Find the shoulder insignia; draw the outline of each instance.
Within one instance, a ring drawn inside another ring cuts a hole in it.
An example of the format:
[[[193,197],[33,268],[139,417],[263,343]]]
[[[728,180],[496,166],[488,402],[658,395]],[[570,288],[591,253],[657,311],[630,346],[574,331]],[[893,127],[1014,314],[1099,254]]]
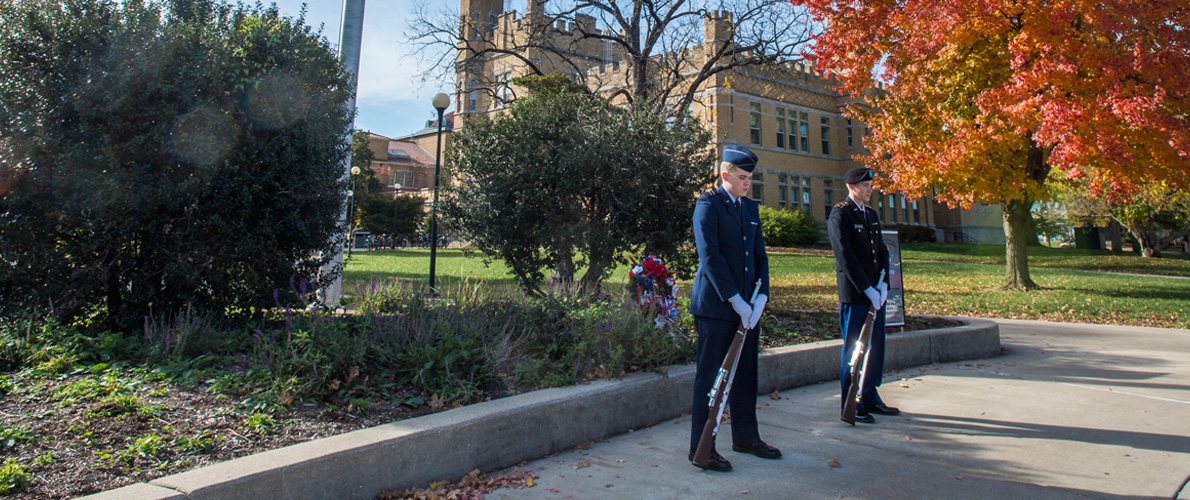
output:
[[[839,203],[834,206],[836,208],[843,208],[848,206],[851,204],[847,201],[844,201]]]

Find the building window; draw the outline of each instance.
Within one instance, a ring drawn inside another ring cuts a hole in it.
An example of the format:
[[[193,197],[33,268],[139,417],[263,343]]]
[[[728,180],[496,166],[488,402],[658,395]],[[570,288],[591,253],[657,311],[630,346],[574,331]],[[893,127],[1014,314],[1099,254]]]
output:
[[[778,185],[778,208],[787,208],[789,201],[788,193],[789,189],[788,184],[788,176],[785,174],[779,174],[777,183]]]
[[[902,212],[902,221],[908,222],[909,218],[908,209],[904,195],[899,196],[900,205]]]
[[[752,191],[751,198],[759,205],[763,205],[763,185],[755,182],[752,186]]]
[[[471,80],[467,87],[471,89],[468,93],[468,103],[466,111],[476,111],[478,108],[478,87],[479,85],[477,80]]]
[[[494,105],[495,108],[502,108],[513,99],[510,84],[510,77],[511,73],[507,72],[497,77],[497,90],[496,99]]]
[[[897,213],[895,199],[896,199],[896,195],[889,194],[888,197],[888,204],[890,216],[892,222],[897,222]]]
[[[915,223],[920,223],[920,212],[918,208],[918,201],[914,200],[912,203],[913,217]]]
[[[830,155],[830,134],[829,119],[825,117],[820,118],[821,132],[822,154],[825,155]]]
[[[776,111],[777,118],[776,119],[776,144],[778,148],[785,148],[785,142],[786,136],[785,127],[784,110],[779,108]]]
[[[808,152],[808,114],[803,112],[799,114],[799,132],[800,150],[803,152]]]
[[[788,199],[788,207],[795,210],[798,206],[798,202],[800,198],[800,191],[798,186],[799,182],[798,177],[794,176],[789,177],[790,191],[790,196]]]
[[[823,195],[825,210],[825,217],[829,219],[833,204],[832,180],[824,180],[823,184]]]
[[[846,149],[850,150],[853,149],[853,138],[852,123],[851,119],[846,119]]]
[[[750,103],[750,116],[751,144],[761,144],[761,124],[760,103]]]
[[[810,182],[810,178],[801,178],[802,186],[801,192],[802,196],[801,208],[812,213],[811,201]]]

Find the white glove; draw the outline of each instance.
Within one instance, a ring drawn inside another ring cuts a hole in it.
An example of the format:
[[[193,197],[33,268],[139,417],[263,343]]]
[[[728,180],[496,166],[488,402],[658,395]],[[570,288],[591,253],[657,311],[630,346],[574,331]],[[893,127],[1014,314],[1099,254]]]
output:
[[[764,309],[767,303],[767,295],[763,294],[758,294],[755,302],[752,307],[751,314],[748,320],[745,324],[746,328],[749,330],[756,327],[763,315]]]
[[[752,307],[747,304],[738,294],[731,296],[728,300],[734,310],[740,317],[742,323],[746,325],[752,313]]]
[[[881,282],[878,287],[879,295],[879,302],[880,306],[878,308],[883,306],[886,303],[888,295],[888,286],[887,282]]]
[[[863,292],[869,300],[872,307],[878,310],[882,306],[880,294],[876,289],[872,287],[867,287]]]

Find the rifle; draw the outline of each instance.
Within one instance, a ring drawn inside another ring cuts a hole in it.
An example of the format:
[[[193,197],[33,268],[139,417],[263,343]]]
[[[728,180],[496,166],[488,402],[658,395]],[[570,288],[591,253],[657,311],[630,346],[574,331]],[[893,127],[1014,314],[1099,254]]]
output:
[[[747,331],[742,320],[709,393],[708,418],[703,430],[692,462],[702,468],[707,468],[711,452],[712,445],[717,434],[737,367],[740,354]],[[755,286],[749,304],[754,303],[763,281],[758,279]],[[714,419],[709,417],[714,414]]]
[[[872,334],[873,326],[879,312],[871,303],[859,337],[856,341],[849,363],[850,371],[850,383],[847,395],[845,396],[844,405],[840,419],[854,426],[856,420],[857,408],[859,400],[862,395],[859,391],[866,379],[869,346]],[[885,274],[883,269],[877,282],[882,282]]]

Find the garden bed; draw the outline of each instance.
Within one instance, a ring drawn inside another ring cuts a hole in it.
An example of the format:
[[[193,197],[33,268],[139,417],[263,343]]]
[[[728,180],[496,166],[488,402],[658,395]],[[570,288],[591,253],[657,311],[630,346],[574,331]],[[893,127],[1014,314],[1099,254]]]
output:
[[[142,370],[105,367],[76,370],[55,377],[34,379],[18,374],[7,375],[0,384],[0,458],[18,458],[24,473],[10,467],[0,478],[0,485],[29,481],[26,491],[8,494],[5,498],[24,499],[68,498],[94,493],[288,445],[441,411],[477,400],[449,402],[420,393],[374,394],[328,402],[294,404],[278,412],[246,412],[244,402],[210,391],[214,378],[189,387],[144,376]],[[762,343],[767,347],[820,341],[838,337],[837,314],[820,311],[784,311],[767,320]],[[959,324],[943,318],[909,318],[907,330],[939,328]],[[487,394],[481,400],[508,395],[516,391]]]

